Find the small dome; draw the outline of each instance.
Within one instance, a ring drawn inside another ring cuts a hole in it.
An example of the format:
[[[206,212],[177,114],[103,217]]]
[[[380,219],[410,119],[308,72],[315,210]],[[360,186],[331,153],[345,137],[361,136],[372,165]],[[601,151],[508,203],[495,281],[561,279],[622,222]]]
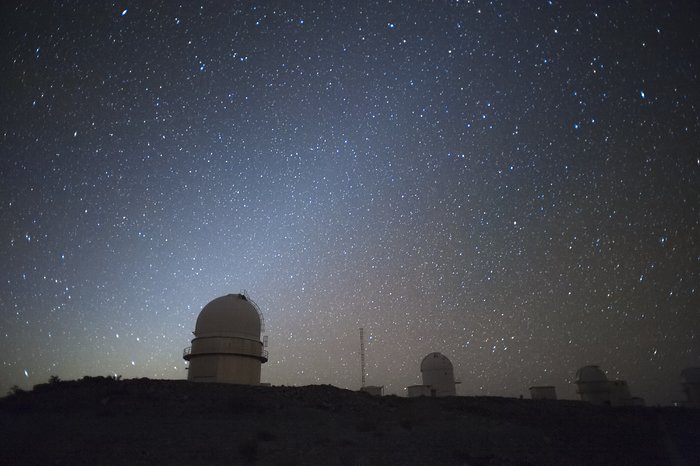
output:
[[[682,370],[681,374],[681,378],[683,383],[692,384],[700,384],[700,367],[690,367]]]
[[[576,376],[576,383],[607,382],[607,378],[604,372],[596,365],[590,365],[582,368],[577,371]]]
[[[237,337],[255,340],[259,340],[261,332],[261,317],[255,305],[242,294],[230,294],[215,299],[207,304],[200,313],[197,319],[194,333],[196,337],[216,336],[229,337]]]
[[[422,360],[420,368],[421,372],[432,371],[452,371],[453,369],[452,363],[450,361],[447,357],[438,352],[434,352],[429,354]]]

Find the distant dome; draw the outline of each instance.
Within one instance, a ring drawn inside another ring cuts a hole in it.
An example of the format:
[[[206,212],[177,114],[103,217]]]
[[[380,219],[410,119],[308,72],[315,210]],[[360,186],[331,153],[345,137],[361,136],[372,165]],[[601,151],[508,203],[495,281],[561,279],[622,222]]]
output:
[[[424,357],[421,363],[420,368],[422,376],[423,384],[429,391],[430,395],[435,397],[452,396],[456,395],[455,382],[452,364],[448,358],[439,352],[433,352]]]
[[[596,365],[590,365],[582,368],[577,371],[576,376],[576,383],[608,382],[608,380],[604,372]]]
[[[197,319],[194,333],[196,337],[216,336],[225,337],[238,337],[259,341],[261,332],[261,317],[256,307],[242,294],[230,294],[215,299],[208,303],[202,310]]]
[[[682,382],[689,384],[700,384],[700,367],[688,367],[690,368],[683,369],[681,373]]]
[[[452,364],[448,358],[442,354],[438,352],[434,352],[429,354],[422,360],[420,368],[421,372],[434,371],[448,371],[452,374],[453,368]]]

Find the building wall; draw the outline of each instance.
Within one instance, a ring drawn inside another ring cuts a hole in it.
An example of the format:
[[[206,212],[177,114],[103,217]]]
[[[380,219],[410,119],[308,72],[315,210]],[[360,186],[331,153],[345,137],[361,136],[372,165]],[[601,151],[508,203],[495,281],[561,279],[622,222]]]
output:
[[[630,393],[629,387],[626,381],[622,380],[616,380],[612,381],[602,381],[578,383],[578,392],[581,396],[581,400],[592,404],[614,406],[631,406],[635,402]]]
[[[366,386],[361,388],[361,391],[369,394],[375,396],[383,396],[384,388],[383,386]]]
[[[610,382],[610,406],[626,406],[631,405],[632,399],[628,385],[626,381],[616,380]]]
[[[204,355],[192,357],[190,361],[188,372],[188,380],[198,382],[210,382],[223,383],[256,385],[260,383],[261,373],[261,365],[260,361],[253,358],[235,355],[225,355],[217,354],[215,355]]]
[[[195,338],[192,342],[192,349],[190,357],[188,372],[188,381],[207,382],[256,385],[260,383],[261,373],[261,361],[258,357],[263,353],[262,342],[239,338],[213,337]]]
[[[218,361],[217,357],[208,356],[201,356],[199,357],[194,357],[190,360],[188,370],[188,380],[198,382],[217,382],[218,366]]]
[[[556,390],[554,386],[541,386],[537,387],[530,387],[530,391],[531,399],[535,400],[542,399],[549,399],[556,400],[557,398],[556,394]]]
[[[410,398],[424,396],[431,396],[430,388],[424,385],[414,385],[407,387],[408,397]]]
[[[700,384],[694,383],[683,383],[683,390],[686,395],[687,401],[686,406],[696,408],[700,408]]]
[[[582,382],[578,383],[578,392],[582,401],[588,402],[593,404],[602,405],[610,405],[610,386],[608,381],[596,381],[594,382]]]
[[[218,353],[239,354],[255,356],[261,356],[263,348],[262,342],[253,340],[241,338],[223,337],[204,337],[202,338],[196,338],[192,340],[192,354]]]
[[[422,375],[423,385],[430,386],[431,390],[435,390],[434,395],[431,391],[431,396],[436,396],[440,397],[445,396],[455,396],[456,394],[455,382],[453,372],[451,369],[439,370],[428,370],[422,371]]]
[[[261,375],[261,365],[260,361],[249,357],[229,356],[220,356],[219,361],[219,371],[218,382],[227,383],[257,385],[260,383]]]

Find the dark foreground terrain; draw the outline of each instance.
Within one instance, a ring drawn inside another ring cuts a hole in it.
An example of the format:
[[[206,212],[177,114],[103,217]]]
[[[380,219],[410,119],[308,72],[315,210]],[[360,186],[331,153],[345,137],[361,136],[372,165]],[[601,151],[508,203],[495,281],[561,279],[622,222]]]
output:
[[[300,465],[447,464],[484,465],[700,465],[700,411],[677,408],[601,408],[574,401],[537,401],[487,397],[423,398],[375,397],[330,386],[285,387],[258,387],[192,383],[181,381],[138,379],[122,381],[99,377],[36,386],[32,392],[19,392],[0,400],[0,464],[233,464]]]

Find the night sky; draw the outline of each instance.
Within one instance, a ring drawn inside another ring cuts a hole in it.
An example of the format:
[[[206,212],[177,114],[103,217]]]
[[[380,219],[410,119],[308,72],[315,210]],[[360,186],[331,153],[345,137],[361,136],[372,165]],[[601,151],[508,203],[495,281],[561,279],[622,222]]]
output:
[[[246,291],[264,313],[271,360],[263,366],[263,381],[277,385],[330,384],[355,390],[360,387],[359,326],[365,329],[368,385],[386,385],[386,392],[405,395],[405,386],[420,383],[419,361],[431,351],[441,351],[453,361],[461,395],[527,396],[531,385],[555,385],[561,398],[577,398],[572,383],[578,367],[598,363],[612,379],[627,379],[632,393],[653,404],[681,399],[680,370],[700,363],[700,7],[698,2],[452,1],[412,2],[64,2],[1,3],[0,172],[0,395],[16,384],[26,389],[57,374],[62,380],[92,375],[186,379],[183,355],[201,307],[218,296]]]

